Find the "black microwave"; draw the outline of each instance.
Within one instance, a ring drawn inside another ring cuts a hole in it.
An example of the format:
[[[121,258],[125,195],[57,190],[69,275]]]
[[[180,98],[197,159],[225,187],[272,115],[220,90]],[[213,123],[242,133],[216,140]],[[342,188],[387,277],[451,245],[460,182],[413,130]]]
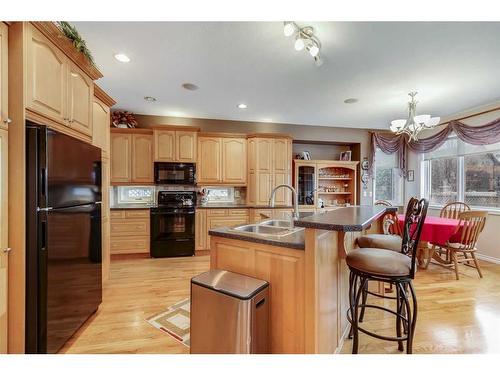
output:
[[[156,184],[160,184],[191,185],[196,185],[195,176],[196,168],[194,163],[181,163],[159,162],[154,162],[154,175]]]

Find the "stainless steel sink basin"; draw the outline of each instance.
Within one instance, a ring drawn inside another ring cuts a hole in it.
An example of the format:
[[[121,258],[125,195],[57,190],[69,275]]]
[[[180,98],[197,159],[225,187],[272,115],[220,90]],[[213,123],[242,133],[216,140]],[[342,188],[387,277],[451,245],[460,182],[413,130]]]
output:
[[[264,225],[268,226],[286,228],[293,228],[293,224],[290,221],[286,220],[268,220],[261,222],[260,225]]]
[[[278,238],[293,234],[304,229],[302,228],[298,228],[290,227],[290,222],[282,220],[269,220],[256,224],[252,224],[242,225],[228,230],[235,232],[267,238]],[[279,224],[285,225],[281,227]]]

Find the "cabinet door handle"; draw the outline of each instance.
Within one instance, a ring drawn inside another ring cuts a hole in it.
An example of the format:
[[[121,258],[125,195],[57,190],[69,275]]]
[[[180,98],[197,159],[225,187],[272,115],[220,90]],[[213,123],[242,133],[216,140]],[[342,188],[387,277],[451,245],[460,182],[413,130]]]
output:
[[[3,122],[6,126],[7,125],[11,123],[13,121],[9,118],[5,119],[4,118]]]
[[[4,253],[8,253],[12,251],[12,248],[8,247],[6,248],[4,248],[3,251]]]

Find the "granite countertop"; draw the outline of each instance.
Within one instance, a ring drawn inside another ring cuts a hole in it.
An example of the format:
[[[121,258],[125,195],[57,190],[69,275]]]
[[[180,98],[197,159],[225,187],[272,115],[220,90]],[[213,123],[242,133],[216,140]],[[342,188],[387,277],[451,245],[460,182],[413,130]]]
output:
[[[270,205],[251,205],[247,204],[227,203],[210,203],[212,204],[198,205],[195,207],[198,209],[219,209],[240,208],[244,208],[267,209],[284,209],[293,208],[293,206],[287,205],[276,205],[273,207],[268,206]]]
[[[300,227],[319,229],[323,230],[342,231],[346,232],[353,231],[361,231],[367,228],[376,220],[387,212],[396,212],[398,207],[370,206],[350,206],[331,211],[302,218],[295,222],[295,226]]]
[[[156,205],[135,204],[134,204],[123,204],[119,205],[116,205],[110,206],[110,210],[139,210],[137,209],[145,210],[157,207]]]
[[[266,237],[249,234],[231,231],[230,227],[219,227],[221,228],[216,228],[209,231],[209,235],[215,236],[257,243],[300,250],[304,250],[305,248],[304,230],[300,230],[294,233],[281,237]]]

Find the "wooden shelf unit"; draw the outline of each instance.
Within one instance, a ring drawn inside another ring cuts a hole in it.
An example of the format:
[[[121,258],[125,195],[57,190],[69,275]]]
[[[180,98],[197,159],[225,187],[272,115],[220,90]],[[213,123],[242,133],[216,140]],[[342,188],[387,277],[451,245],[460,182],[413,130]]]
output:
[[[359,162],[355,161],[312,160],[294,160],[294,186],[297,191],[299,199],[299,205],[301,209],[313,209],[318,208],[318,201],[320,197],[323,200],[325,208],[339,207],[358,204],[357,199],[357,167]]]

